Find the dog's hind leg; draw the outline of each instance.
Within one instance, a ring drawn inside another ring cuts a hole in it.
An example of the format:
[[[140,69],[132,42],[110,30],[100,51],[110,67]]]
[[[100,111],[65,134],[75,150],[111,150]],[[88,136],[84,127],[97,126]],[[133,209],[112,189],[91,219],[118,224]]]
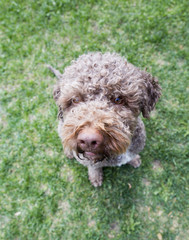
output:
[[[129,162],[127,163],[130,165],[134,167],[134,168],[138,168],[141,164],[141,159],[139,155],[135,155],[137,156],[134,158]]]

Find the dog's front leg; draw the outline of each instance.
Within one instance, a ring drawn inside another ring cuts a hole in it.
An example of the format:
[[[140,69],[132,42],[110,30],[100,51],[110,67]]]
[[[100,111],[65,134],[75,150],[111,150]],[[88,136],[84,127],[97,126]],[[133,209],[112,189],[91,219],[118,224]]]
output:
[[[90,181],[93,186],[97,187],[102,185],[103,177],[103,173],[102,168],[95,168],[90,166],[88,167],[88,171],[89,179]]]

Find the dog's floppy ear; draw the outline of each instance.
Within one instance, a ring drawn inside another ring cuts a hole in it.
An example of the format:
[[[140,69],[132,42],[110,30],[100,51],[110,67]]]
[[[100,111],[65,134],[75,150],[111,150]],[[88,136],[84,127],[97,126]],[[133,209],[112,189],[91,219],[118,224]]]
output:
[[[144,81],[143,95],[142,98],[141,107],[141,111],[143,115],[143,117],[148,118],[150,113],[154,108],[156,103],[160,97],[161,95],[161,88],[158,82],[158,79],[154,77],[150,74],[144,71],[141,71],[142,77]]]
[[[61,91],[60,87],[59,82],[55,85],[53,92],[53,97],[56,102],[57,105],[59,110],[58,111],[58,119],[63,121],[63,109],[61,105],[58,101],[60,97],[61,93]]]
[[[57,83],[54,88],[53,93],[53,97],[56,102],[59,98],[61,94],[60,86],[59,83]]]

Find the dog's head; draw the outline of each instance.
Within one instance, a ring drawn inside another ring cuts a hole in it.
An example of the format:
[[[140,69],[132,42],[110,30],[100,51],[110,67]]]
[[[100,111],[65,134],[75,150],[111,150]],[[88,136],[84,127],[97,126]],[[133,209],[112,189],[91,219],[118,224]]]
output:
[[[122,57],[116,54],[89,53],[80,57],[69,66],[62,75],[54,90],[54,98],[59,108],[59,134],[62,140],[65,154],[70,155],[74,151],[77,155],[94,162],[102,160],[110,155],[118,155],[126,151],[130,143],[136,124],[137,118],[141,111],[145,118],[148,118],[150,111],[152,111],[161,93],[161,90],[157,79],[153,77],[148,73],[137,68],[128,62]]]

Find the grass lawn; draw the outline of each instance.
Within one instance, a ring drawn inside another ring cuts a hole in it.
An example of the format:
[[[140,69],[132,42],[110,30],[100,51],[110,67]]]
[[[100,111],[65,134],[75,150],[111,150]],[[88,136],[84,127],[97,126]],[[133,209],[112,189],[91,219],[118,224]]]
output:
[[[27,239],[98,240],[114,239],[119,240],[184,240],[189,239],[189,142],[188,112],[189,106],[188,89],[189,64],[189,18],[187,14],[188,0],[121,0],[115,1],[109,0],[40,0],[36,1],[28,0],[1,0],[0,5],[0,239],[10,240],[15,239],[23,240]],[[71,60],[88,51],[117,52],[124,56],[132,63],[143,69],[146,67],[149,72],[158,77],[163,90],[163,94],[149,120],[144,119],[147,131],[147,144],[141,155],[143,163],[139,169],[134,169],[130,166],[126,166],[105,169],[105,173],[103,186],[96,189],[88,182],[87,169],[75,161],[66,159],[57,133],[57,108],[52,97],[52,92],[56,79],[45,66],[48,63],[62,71],[69,64]]]

